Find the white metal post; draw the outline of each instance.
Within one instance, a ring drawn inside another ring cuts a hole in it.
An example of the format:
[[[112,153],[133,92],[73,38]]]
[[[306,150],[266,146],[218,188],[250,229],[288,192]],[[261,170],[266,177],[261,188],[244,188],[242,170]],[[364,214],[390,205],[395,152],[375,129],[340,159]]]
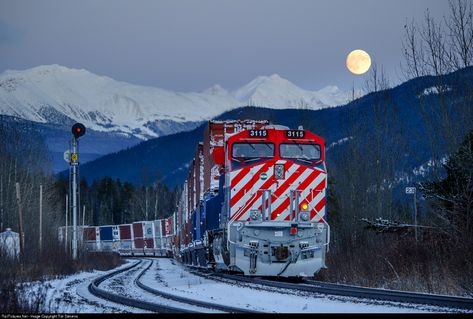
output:
[[[41,254],[42,248],[42,184],[40,184],[40,188],[39,205],[39,250]]]
[[[72,177],[72,214],[73,212],[72,223],[73,228],[72,237],[72,256],[73,260],[77,260],[77,161],[71,161],[72,168],[73,172]],[[72,150],[72,154],[77,154],[77,139],[73,138]]]
[[[414,195],[414,216],[415,232],[415,238],[416,242],[418,241],[417,224],[417,213],[416,196],[416,190],[415,188]]]
[[[405,193],[408,194],[413,194],[414,202],[414,226],[415,236],[416,244],[418,239],[417,232],[417,214],[416,195],[416,187],[406,187],[405,189]]]
[[[68,237],[68,207],[69,205],[68,196],[66,193],[65,202],[65,237],[65,251],[67,255],[67,251],[68,243],[67,245]]]
[[[146,186],[145,191],[145,220],[148,220],[148,209],[149,205],[148,196],[148,186]]]

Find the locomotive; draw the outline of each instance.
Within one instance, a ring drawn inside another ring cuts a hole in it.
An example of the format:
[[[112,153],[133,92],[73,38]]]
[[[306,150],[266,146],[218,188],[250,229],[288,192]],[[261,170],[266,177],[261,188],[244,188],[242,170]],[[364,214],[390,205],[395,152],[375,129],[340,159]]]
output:
[[[271,124],[267,121],[244,120],[218,121],[213,120],[208,123],[203,140],[197,146],[179,202],[175,220],[177,224],[173,247],[175,258],[188,265],[239,272],[249,276],[310,277],[325,267],[325,257],[330,241],[330,227],[326,220],[327,169],[325,163],[325,139],[301,127],[295,129]]]

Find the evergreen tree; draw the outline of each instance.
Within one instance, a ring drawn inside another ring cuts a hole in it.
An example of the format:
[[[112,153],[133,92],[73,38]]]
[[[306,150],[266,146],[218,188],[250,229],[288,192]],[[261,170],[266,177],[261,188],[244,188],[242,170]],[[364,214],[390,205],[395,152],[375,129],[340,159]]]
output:
[[[452,230],[452,235],[455,239],[462,240],[466,242],[473,240],[473,129],[467,135],[457,151],[452,154],[444,166],[446,170],[447,176],[442,181],[420,183],[420,189],[427,199],[431,199],[434,209],[443,222],[447,226]]]

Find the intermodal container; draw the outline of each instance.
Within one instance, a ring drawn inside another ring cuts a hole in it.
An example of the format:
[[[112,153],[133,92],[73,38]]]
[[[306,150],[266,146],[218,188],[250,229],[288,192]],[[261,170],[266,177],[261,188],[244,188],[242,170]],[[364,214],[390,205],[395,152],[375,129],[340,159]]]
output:
[[[85,227],[83,233],[83,240],[86,241],[96,241],[96,231],[95,227]]]
[[[100,240],[103,241],[113,241],[113,227],[111,226],[100,226]]]
[[[136,222],[138,223],[133,223],[133,227],[134,243],[134,248],[139,249],[140,249],[144,248],[143,229],[143,222]]]
[[[154,232],[154,226],[153,222],[149,221],[143,223],[144,229],[144,238],[147,239],[153,238]]]
[[[143,238],[143,223],[141,222],[136,222],[138,223],[133,223],[133,230],[134,238]]]
[[[132,236],[131,231],[131,224],[126,224],[122,225],[119,225],[119,232],[120,240],[131,240]]]
[[[149,238],[151,239],[145,239],[144,242],[146,248],[154,248],[154,242],[153,238]]]

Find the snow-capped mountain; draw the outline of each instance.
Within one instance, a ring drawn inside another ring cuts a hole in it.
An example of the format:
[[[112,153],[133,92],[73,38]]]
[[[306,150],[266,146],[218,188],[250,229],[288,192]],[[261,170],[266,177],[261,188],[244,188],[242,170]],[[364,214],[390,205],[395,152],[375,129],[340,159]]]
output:
[[[106,76],[99,76],[83,69],[73,69],[57,65],[47,65],[21,71],[6,71],[0,75],[0,114],[14,116],[34,122],[63,124],[78,120],[94,131],[122,133],[126,135],[145,139],[192,129],[201,122],[238,107],[250,105],[272,108],[294,108],[317,109],[340,105],[347,102],[350,94],[341,91],[333,85],[316,92],[304,90],[275,74],[270,76],[261,76],[240,88],[230,92],[217,84],[201,92],[180,93],[153,87],[140,86],[114,80]]]
[[[270,76],[260,76],[242,87],[231,93],[239,101],[247,105],[267,107],[279,109],[288,108],[299,108],[318,109],[345,104],[350,96],[345,92],[340,91],[337,86],[329,86],[321,90],[314,92],[301,89],[289,81],[280,77],[279,75],[274,74]]]

